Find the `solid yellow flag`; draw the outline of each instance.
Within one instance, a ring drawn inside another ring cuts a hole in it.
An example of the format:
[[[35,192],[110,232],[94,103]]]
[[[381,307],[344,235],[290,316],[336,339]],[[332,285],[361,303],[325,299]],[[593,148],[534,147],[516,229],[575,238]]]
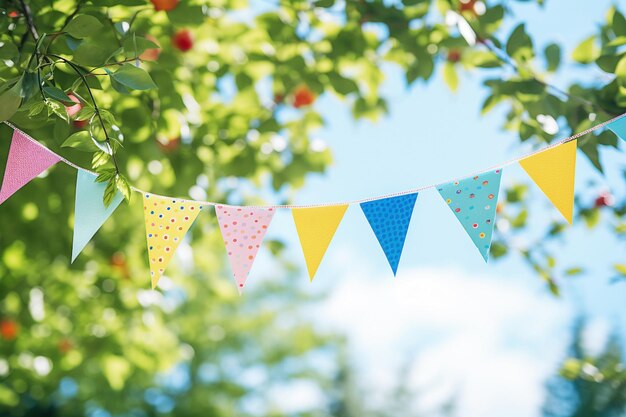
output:
[[[198,215],[202,207],[197,203],[149,194],[144,194],[143,201],[146,232],[152,287],[154,289],[177,248],[188,230]]]
[[[334,235],[337,228],[343,217],[348,205],[340,205],[336,206],[329,206],[310,208],[304,208],[292,209],[292,213],[304,255],[310,280],[312,280],[327,249]]]
[[[574,189],[576,157],[577,139],[563,144],[524,159],[519,162],[522,167],[561,213],[571,225],[573,217]]]

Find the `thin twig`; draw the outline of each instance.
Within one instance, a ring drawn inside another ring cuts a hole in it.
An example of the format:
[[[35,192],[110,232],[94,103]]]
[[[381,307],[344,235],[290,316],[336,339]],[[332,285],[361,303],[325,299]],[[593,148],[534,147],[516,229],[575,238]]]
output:
[[[88,92],[94,108],[95,113],[98,119],[105,136],[105,140],[111,152],[112,161],[113,161],[116,173],[116,174],[120,174],[119,166],[117,161],[113,147],[109,136],[107,131],[98,106],[94,96],[89,86],[86,78],[79,66],[78,66],[69,60],[59,55],[53,54],[49,54],[47,55],[61,60],[68,65],[78,74],[86,88]]]

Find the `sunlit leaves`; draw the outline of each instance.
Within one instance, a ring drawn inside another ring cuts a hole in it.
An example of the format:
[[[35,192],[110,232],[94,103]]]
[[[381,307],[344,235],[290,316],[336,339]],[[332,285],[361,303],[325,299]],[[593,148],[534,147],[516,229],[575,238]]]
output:
[[[111,78],[120,84],[128,88],[136,90],[146,90],[158,88],[148,73],[144,70],[131,64],[125,64],[116,71],[109,74]]]
[[[74,17],[68,24],[65,29],[69,34],[75,38],[83,38],[91,36],[98,33],[103,27],[102,23],[96,17],[84,14],[79,14]]]
[[[572,59],[580,63],[586,64],[595,61],[599,57],[600,51],[596,43],[596,36],[591,36],[582,42],[576,47],[572,53]]]

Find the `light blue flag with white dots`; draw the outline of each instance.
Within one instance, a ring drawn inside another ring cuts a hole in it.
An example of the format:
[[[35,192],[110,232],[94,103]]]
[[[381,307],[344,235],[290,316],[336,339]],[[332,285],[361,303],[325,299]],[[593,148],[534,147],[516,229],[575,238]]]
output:
[[[494,225],[499,192],[502,168],[476,176],[438,186],[439,193],[462,225],[485,260],[488,261],[489,253]]]
[[[404,195],[366,202],[360,204],[361,208],[367,219],[386,256],[395,276],[397,270],[415,203],[418,193]]]
[[[614,132],[617,136],[626,141],[626,116],[624,116],[606,125],[610,130]]]
[[[118,190],[109,206],[105,207],[103,199],[106,183],[95,182],[96,175],[82,170],[78,170],[76,188],[74,234],[72,252],[72,263],[103,224],[119,205],[124,198]]]

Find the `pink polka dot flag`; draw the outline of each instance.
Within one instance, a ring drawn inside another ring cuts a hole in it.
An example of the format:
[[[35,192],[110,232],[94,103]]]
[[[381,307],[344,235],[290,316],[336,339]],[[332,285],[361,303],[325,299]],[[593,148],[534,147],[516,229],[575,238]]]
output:
[[[275,212],[274,208],[237,207],[235,206],[217,205],[215,209],[219,225],[226,248],[235,281],[240,294],[241,294],[254,260]]]

